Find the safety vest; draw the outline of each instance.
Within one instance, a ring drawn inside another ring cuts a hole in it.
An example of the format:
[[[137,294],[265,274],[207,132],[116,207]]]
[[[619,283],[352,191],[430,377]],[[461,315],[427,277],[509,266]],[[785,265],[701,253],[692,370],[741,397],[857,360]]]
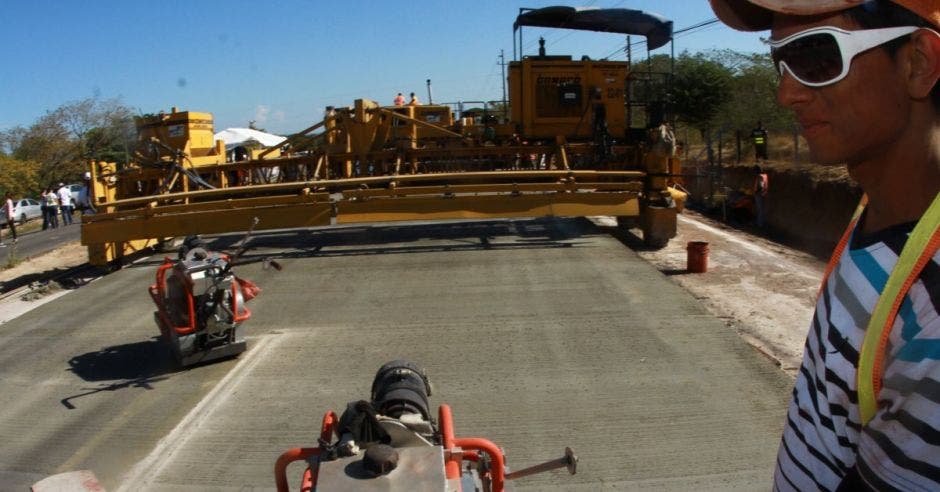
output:
[[[887,344],[893,324],[905,296],[924,268],[931,260],[940,247],[940,193],[938,193],[929,208],[917,223],[910,235],[881,293],[870,318],[860,352],[857,373],[858,406],[862,425],[867,425],[877,411],[877,399],[881,389]],[[847,228],[836,247],[826,269],[817,297],[821,295],[827,281],[839,260],[858,221],[867,203],[867,196],[863,196]]]
[[[757,129],[755,129],[751,134],[753,141],[755,145],[763,145],[767,142],[765,140],[766,138],[766,131]]]

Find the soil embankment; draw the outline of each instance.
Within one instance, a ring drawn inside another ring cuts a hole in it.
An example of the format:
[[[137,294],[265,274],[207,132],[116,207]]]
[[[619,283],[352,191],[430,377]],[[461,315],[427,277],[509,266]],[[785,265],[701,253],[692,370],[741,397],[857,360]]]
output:
[[[766,211],[767,235],[779,241],[822,258],[827,258],[844,229],[862,194],[861,189],[851,180],[843,167],[824,167],[810,164],[796,165],[778,162],[769,162],[761,165],[769,179],[769,192]],[[752,188],[754,179],[753,163],[743,164],[715,166],[691,164],[686,166],[685,174],[690,177],[685,180],[694,204],[721,214],[723,199],[749,192]],[[733,215],[728,212],[730,199],[725,204],[726,215]]]

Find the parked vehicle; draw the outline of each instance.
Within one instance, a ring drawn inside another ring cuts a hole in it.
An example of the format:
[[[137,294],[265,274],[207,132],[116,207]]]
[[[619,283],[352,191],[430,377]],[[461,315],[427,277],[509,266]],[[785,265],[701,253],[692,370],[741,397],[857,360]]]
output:
[[[67,184],[72,200],[73,207],[77,210],[79,209],[79,201],[81,197],[83,185],[81,184]]]
[[[71,197],[71,204],[74,211],[79,211],[83,209],[83,205],[80,201],[82,198],[82,193],[83,185],[81,184],[74,183],[72,184],[63,185],[68,191]],[[56,191],[58,193],[59,188],[57,188]]]
[[[37,200],[26,198],[14,201],[14,219],[22,224],[32,219],[41,217],[42,215],[41,205]]]

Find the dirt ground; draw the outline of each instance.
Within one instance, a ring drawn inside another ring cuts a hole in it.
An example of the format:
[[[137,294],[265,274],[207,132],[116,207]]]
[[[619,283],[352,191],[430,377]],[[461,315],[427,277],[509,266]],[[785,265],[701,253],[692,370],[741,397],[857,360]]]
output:
[[[14,267],[0,270],[0,282],[6,282],[29,274],[39,274],[56,269],[69,268],[87,263],[87,249],[78,242],[72,242],[46,254],[17,263]]]
[[[805,338],[815,306],[816,295],[826,263],[810,254],[779,244],[759,235],[745,232],[687,209],[679,218],[678,235],[663,249],[656,251],[638,249],[638,254],[695,296],[712,314],[724,320],[729,329],[733,329],[757,350],[777,363],[785,372],[794,378],[800,365]],[[708,270],[704,273],[690,273],[686,270],[688,257],[687,244],[692,241],[708,242]]]

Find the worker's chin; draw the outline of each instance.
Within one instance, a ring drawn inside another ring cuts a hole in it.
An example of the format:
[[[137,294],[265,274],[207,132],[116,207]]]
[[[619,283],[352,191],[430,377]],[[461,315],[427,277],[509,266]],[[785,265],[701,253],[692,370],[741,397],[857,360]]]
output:
[[[829,151],[828,150],[810,145],[809,148],[811,160],[812,163],[823,166],[843,166],[846,162],[845,156]]]

